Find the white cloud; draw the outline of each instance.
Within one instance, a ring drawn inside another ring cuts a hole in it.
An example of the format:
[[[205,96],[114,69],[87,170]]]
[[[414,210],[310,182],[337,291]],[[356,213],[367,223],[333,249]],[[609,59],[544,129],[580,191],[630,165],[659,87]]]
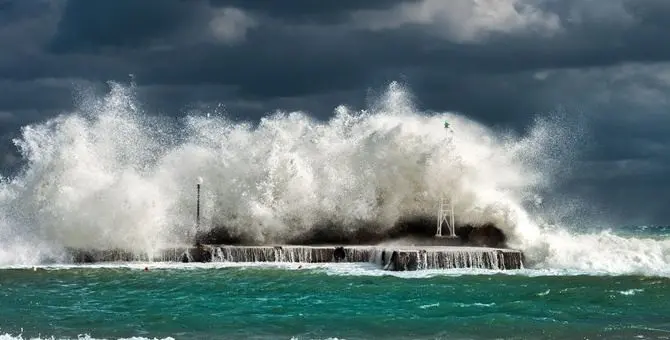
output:
[[[545,12],[527,0],[423,0],[419,2],[405,2],[386,10],[367,10],[354,13],[352,19],[357,26],[372,30],[381,30],[398,28],[405,25],[427,25],[435,28],[438,33],[451,40],[462,42],[475,42],[483,38],[490,33],[519,33],[529,31],[542,34],[552,34],[558,31],[561,27],[559,18],[556,14]]]
[[[209,23],[209,27],[213,36],[218,40],[225,43],[235,43],[244,40],[248,31],[249,30],[257,26],[257,21],[242,10],[234,8],[225,8],[215,10]]]

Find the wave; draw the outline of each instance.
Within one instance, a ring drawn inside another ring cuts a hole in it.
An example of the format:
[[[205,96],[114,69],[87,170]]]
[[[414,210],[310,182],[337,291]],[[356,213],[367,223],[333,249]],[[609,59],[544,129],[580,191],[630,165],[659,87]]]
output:
[[[54,340],[58,338],[52,337],[32,337],[24,338],[22,334],[14,335],[7,333],[3,334],[0,334],[0,340],[39,340],[43,339],[48,340]],[[94,338],[88,335],[79,335],[76,337],[64,337],[58,339],[67,339],[88,340],[98,340],[98,338]],[[118,340],[159,340],[159,338],[134,337],[133,337],[127,338],[118,338]],[[160,340],[175,340],[171,337],[167,337]]]
[[[541,193],[551,192],[558,178],[569,172],[581,130],[562,115],[539,116],[525,134],[494,130],[464,116],[452,113],[429,113],[416,110],[406,88],[394,82],[368,110],[355,111],[343,106],[336,108],[332,118],[322,122],[303,112],[275,112],[256,123],[232,121],[219,112],[193,113],[178,121],[146,114],[134,95],[134,87],[111,83],[111,92],[100,98],[85,98],[75,111],[23,128],[21,137],[14,140],[26,164],[18,175],[0,180],[0,264],[36,263],[56,256],[65,247],[124,248],[142,251],[190,243],[194,236],[195,184],[202,181],[202,229],[223,228],[232,237],[255,243],[279,243],[305,236],[326,225],[331,233],[350,236],[364,229],[376,234],[388,233],[402,219],[435,215],[440,197],[452,197],[458,224],[494,224],[506,234],[508,246],[524,250],[531,266],[554,268],[570,268],[624,272],[661,270],[668,266],[670,245],[662,240],[627,238],[605,233],[580,234],[560,226],[547,226],[541,219],[550,212],[543,207]]]

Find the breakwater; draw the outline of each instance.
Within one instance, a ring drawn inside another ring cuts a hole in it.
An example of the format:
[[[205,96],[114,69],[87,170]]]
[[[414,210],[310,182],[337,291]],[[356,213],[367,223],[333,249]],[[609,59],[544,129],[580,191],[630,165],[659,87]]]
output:
[[[271,246],[200,245],[196,247],[187,247],[163,249],[152,253],[140,253],[117,249],[107,250],[68,249],[70,260],[75,263],[120,262],[154,261],[159,262],[242,262],[327,263],[331,262],[374,263],[386,270],[399,271],[410,270],[471,268],[502,270],[523,268],[523,253],[517,250],[499,248],[443,246],[341,246],[333,245],[319,246],[277,245]]]

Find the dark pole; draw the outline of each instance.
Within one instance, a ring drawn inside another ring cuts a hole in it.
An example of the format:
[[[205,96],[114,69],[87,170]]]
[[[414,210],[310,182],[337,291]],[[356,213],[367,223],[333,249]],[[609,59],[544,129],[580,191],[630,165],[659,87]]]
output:
[[[197,201],[196,220],[196,234],[199,230],[200,228],[200,194],[201,184],[198,183],[197,186]]]

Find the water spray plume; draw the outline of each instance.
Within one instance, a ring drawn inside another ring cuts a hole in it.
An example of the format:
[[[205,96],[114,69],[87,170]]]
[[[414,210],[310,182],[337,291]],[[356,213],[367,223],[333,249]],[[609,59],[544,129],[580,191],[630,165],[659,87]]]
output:
[[[454,212],[459,223],[493,223],[507,233],[509,246],[525,250],[529,263],[536,266],[626,272],[642,270],[638,261],[611,264],[632,248],[654,270],[667,265],[670,246],[666,242],[646,240],[633,241],[610,235],[576,235],[558,227],[552,230],[539,226],[539,215],[531,215],[524,208],[525,202],[541,202],[538,192],[550,192],[555,176],[572,156],[575,128],[554,117],[539,118],[525,135],[497,132],[458,114],[444,113],[430,115],[417,111],[405,88],[394,82],[368,111],[353,111],[343,106],[336,108],[333,117],[323,123],[302,112],[279,112],[262,119],[257,126],[231,121],[220,115],[186,117],[176,125],[141,111],[131,87],[112,84],[110,93],[101,98],[85,97],[76,111],[22,129],[22,136],[15,141],[26,165],[18,176],[0,181],[0,264],[35,263],[57,256],[65,247],[120,248],[149,252],[162,247],[191,244],[194,211],[193,180],[207,184],[201,198],[201,229],[224,226],[229,234],[258,243],[282,242],[310,233],[315,225],[329,225],[337,233],[347,234],[364,224],[380,234],[405,217],[435,215],[439,199],[446,193],[456,198]],[[596,249],[600,254],[587,264],[583,257]]]

